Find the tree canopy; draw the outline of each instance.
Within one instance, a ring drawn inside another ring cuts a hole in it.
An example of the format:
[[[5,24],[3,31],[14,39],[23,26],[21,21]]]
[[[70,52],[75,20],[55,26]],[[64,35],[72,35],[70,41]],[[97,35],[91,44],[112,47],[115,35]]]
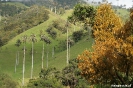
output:
[[[82,74],[90,83],[95,84],[99,83],[100,84],[121,84],[123,85],[128,84],[132,84],[133,86],[133,80],[132,76],[133,68],[133,40],[132,33],[133,27],[132,29],[133,23],[133,10],[131,10],[130,19],[129,21],[128,21],[123,25],[121,20],[120,19],[114,12],[109,4],[103,4],[99,6],[99,7],[96,14],[93,28],[95,39],[95,44],[93,45],[93,49],[92,51],[86,50],[80,55],[77,57],[79,61],[78,67],[81,69]]]
[[[77,4],[74,8],[74,10],[71,17],[70,15],[68,18],[68,20],[73,23],[74,23],[78,21],[85,22],[83,23],[89,24],[93,24],[93,22],[96,10],[95,9],[93,6],[87,5]]]

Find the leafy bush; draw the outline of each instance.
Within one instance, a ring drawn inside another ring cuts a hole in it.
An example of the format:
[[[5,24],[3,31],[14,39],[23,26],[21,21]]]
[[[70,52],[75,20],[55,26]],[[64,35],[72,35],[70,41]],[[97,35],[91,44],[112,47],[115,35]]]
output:
[[[39,75],[40,78],[29,80],[29,82],[27,86],[29,88],[63,88],[63,86],[57,78],[57,74],[60,72],[58,71],[54,68],[49,68],[47,69],[42,69],[40,73],[39,72],[40,77]]]
[[[83,35],[83,31],[81,30],[79,31],[77,31],[73,32],[72,36],[74,41],[77,42],[80,40],[81,40],[81,39]]]
[[[63,33],[66,33],[67,32],[66,25],[65,26],[66,22],[64,20],[60,19],[57,19],[53,21],[52,26],[57,29]],[[68,24],[68,26],[69,26],[69,25]]]
[[[67,49],[67,40],[61,40],[62,41],[59,41],[58,45],[55,47],[56,49],[55,48],[56,52],[63,51]],[[68,40],[68,44],[70,44],[70,47],[74,45],[75,44],[74,40],[69,38]]]
[[[47,34],[51,34],[50,35],[54,40],[57,36],[57,32],[50,26],[50,28],[49,26],[47,30],[45,30],[49,33]]]
[[[77,59],[73,59],[69,61],[69,66],[65,67],[62,71],[62,78],[61,76],[62,84],[65,86],[69,86],[71,88],[89,88],[88,85],[89,87],[89,83],[86,81],[88,80],[86,80],[81,76],[80,71],[77,67],[78,67],[77,64],[78,60]]]
[[[50,44],[51,42],[51,41],[47,36],[43,35],[39,36],[41,37],[41,41],[43,41],[47,44]]]
[[[59,81],[55,78],[46,79],[38,78],[39,79],[34,79],[30,80],[27,86],[27,88],[63,88],[63,87]]]
[[[6,74],[2,73],[0,73],[0,88],[17,88],[17,83],[11,79],[11,77]]]
[[[29,88],[64,88],[64,86],[69,86],[69,88],[89,88],[89,83],[82,77],[79,69],[78,68],[77,63],[78,65],[78,61],[77,59],[73,59],[69,61],[69,65],[63,69],[62,68],[62,72],[59,71],[55,68],[42,69],[40,73],[39,74],[39,78],[35,79],[29,80],[29,82],[27,86]]]

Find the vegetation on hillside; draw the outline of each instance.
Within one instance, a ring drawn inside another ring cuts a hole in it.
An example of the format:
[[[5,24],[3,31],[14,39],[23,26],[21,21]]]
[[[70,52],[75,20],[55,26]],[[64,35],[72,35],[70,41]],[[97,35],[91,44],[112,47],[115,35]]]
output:
[[[66,0],[68,1],[60,0],[42,0],[44,1],[40,0],[31,0],[27,1],[23,1],[21,2],[28,6],[31,6],[37,4],[38,5],[42,5],[48,7],[48,8],[52,6],[53,7],[57,6],[57,8],[61,7],[66,8],[73,8],[77,3],[81,3],[82,2],[83,3],[84,2],[85,4],[84,0]]]
[[[13,87],[13,88],[18,87],[22,84],[23,87],[34,88],[68,88],[88,88],[99,87],[99,85],[103,88],[110,88],[112,84],[119,84],[123,85],[128,84],[133,84],[132,74],[133,66],[132,68],[133,48],[132,26],[133,22],[133,10],[131,10],[130,18],[123,26],[123,23],[119,16],[116,15],[117,12],[113,10],[110,4],[102,4],[96,8],[90,5],[86,5],[78,4],[74,7],[72,14],[68,18],[68,13],[62,15],[58,15],[64,13],[66,9],[71,8],[77,1],[78,3],[82,0],[74,0],[70,2],[67,2],[63,0],[31,0],[29,1],[23,1],[24,4],[30,7],[18,13],[14,12],[9,16],[5,16],[0,22],[0,59],[0,67],[2,71],[11,75],[20,83],[18,84],[11,79],[7,75],[8,80],[6,79],[7,82],[9,81],[9,85],[1,77],[0,86],[4,84]],[[9,2],[4,4],[0,3],[3,6],[7,5],[11,5]],[[46,4],[49,10],[42,6]],[[85,50],[81,55],[80,53],[84,50]],[[11,9],[16,7],[11,6]],[[4,75],[0,76],[6,78]],[[33,5],[37,3],[39,5]],[[76,58],[77,54],[79,56]],[[93,38],[90,36],[93,35]],[[39,73],[39,76],[36,75]],[[1,8],[4,9],[4,7]]]
[[[16,14],[20,13],[22,11],[27,9],[27,7],[25,6],[18,6],[14,4],[15,5],[11,4],[5,2],[5,3],[1,1],[0,2],[0,15],[2,16],[6,16],[6,17],[10,16],[14,16]],[[16,4],[18,4],[17,2]]]
[[[17,82],[16,82],[8,75],[4,73],[1,73],[0,71],[0,88],[17,88],[17,84],[18,86]]]
[[[41,87],[50,88],[48,87],[53,88],[64,88],[64,86],[67,86],[71,88],[82,88],[80,87],[85,88],[90,86],[88,85],[89,83],[81,76],[80,71],[77,67],[77,59],[73,59],[68,62],[70,63],[69,66],[66,67],[60,71],[55,68],[42,69],[40,73],[39,74],[39,78],[35,79],[31,79],[28,84],[27,87],[30,88],[39,88]]]
[[[0,39],[1,37],[2,44],[5,44],[11,39],[17,35],[31,28],[40,24],[49,19],[49,15],[48,17],[49,12],[44,8],[46,7],[38,6],[33,6],[29,8],[25,11],[22,11],[22,12],[11,17],[9,17],[5,19],[3,19],[0,23],[3,26],[0,26],[0,31],[1,29],[0,35]]]

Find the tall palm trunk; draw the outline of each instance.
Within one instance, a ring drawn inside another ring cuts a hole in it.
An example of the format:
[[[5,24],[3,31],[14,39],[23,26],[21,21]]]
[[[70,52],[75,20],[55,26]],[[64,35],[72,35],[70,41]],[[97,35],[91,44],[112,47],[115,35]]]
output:
[[[24,52],[23,65],[23,73],[22,84],[24,87],[24,79],[25,67],[25,43],[24,46]]]
[[[53,11],[53,7],[51,7],[51,13]]]
[[[70,42],[69,44],[69,60],[70,58]]]
[[[48,55],[49,51],[48,53],[48,47],[49,47],[47,43],[47,69],[48,67]]]
[[[54,58],[54,48],[53,46],[52,53],[52,58]]]
[[[33,69],[34,59],[34,55],[33,57],[34,54],[33,49],[34,51],[33,46],[34,48],[34,42],[37,42],[37,39],[35,38],[36,36],[32,33],[30,36],[30,40],[32,43],[32,57],[31,70],[31,80],[33,77]]]
[[[67,65],[69,64],[68,60],[69,62],[68,58],[69,60],[68,51],[68,28],[67,31],[67,60],[66,61]]]
[[[55,15],[57,13],[56,10],[56,5],[55,8]]]
[[[31,80],[33,77],[33,64],[34,60],[33,55],[33,41],[32,44],[32,62],[31,73]]]
[[[17,54],[16,52],[16,56],[15,65],[15,74],[16,72],[16,71],[17,67],[16,69],[18,61],[17,60]]]
[[[19,50],[18,52],[18,56],[17,54],[18,61],[17,65],[19,65]]]
[[[43,64],[44,62],[43,63],[44,57],[44,43],[43,41],[43,46],[42,57],[42,70],[44,66]]]

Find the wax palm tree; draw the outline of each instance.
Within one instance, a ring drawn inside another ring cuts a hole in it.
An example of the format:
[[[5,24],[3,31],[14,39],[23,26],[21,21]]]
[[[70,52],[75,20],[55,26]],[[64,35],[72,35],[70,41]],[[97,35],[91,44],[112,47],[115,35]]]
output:
[[[54,5],[54,1],[53,0],[49,0],[49,2],[53,5]],[[52,12],[53,11],[53,7],[51,6],[49,7],[51,7],[50,11]]]
[[[16,68],[19,63],[19,50],[17,50],[16,54],[15,67],[15,74],[16,72]],[[16,42],[15,47],[16,45],[19,49],[19,47],[21,44],[21,40],[19,38]]]
[[[22,36],[22,41],[24,44],[24,48],[23,49],[24,53],[23,62],[23,75],[22,80],[22,84],[24,87],[24,79],[25,67],[25,46],[27,39],[27,35],[23,35],[25,36]]]
[[[54,11],[56,15],[57,11],[57,7],[58,3],[56,2],[54,2],[54,7],[55,11]]]
[[[18,39],[15,44],[16,48],[17,46],[18,48],[16,55],[17,61],[17,66],[19,63],[19,46],[21,45],[21,41],[22,40]]]
[[[44,35],[41,35],[41,41],[43,41],[47,44],[47,69],[48,67],[48,52],[49,54],[48,50],[49,48],[48,44],[51,44],[51,42],[49,38]],[[42,64],[43,62],[43,56],[42,58]],[[43,45],[44,46],[44,42]],[[43,48],[44,48],[45,47],[43,47]],[[43,52],[44,54],[44,51]]]
[[[67,30],[67,57],[66,55],[67,59],[66,62],[68,66],[69,62],[69,54],[68,47],[69,49],[68,42],[68,20],[65,26]]]
[[[30,40],[32,43],[32,60],[31,73],[31,80],[33,77],[33,67],[34,57],[33,48],[33,44],[38,41],[37,40],[35,37],[37,37],[33,34],[30,35]]]
[[[47,45],[47,69],[48,67],[48,60],[49,48],[48,43]]]
[[[41,34],[40,37],[41,41],[43,41],[43,45],[42,56],[42,70],[44,67],[43,63],[44,57],[44,34]]]

